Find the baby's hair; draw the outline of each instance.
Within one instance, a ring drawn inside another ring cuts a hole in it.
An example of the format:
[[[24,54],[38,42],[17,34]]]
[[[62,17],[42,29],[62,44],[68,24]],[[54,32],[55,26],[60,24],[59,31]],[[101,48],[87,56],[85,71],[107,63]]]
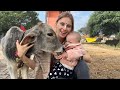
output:
[[[81,40],[81,36],[79,32],[73,31],[68,34],[70,35],[74,35],[78,41],[79,43]]]

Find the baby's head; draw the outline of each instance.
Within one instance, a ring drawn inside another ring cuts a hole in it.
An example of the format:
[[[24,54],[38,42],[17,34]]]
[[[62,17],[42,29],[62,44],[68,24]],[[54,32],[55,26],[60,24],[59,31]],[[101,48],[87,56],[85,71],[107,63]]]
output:
[[[81,35],[77,32],[73,31],[74,32],[69,33],[66,38],[66,42],[70,44],[71,42],[71,44],[75,44],[80,43],[81,39]]]

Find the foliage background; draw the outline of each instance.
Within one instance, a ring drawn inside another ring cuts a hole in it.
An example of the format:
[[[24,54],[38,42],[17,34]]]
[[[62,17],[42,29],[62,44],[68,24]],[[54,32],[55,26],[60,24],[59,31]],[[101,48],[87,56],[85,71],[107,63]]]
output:
[[[10,28],[10,27],[15,26],[21,27],[19,26],[22,25],[27,29],[28,29],[36,24],[40,21],[38,18],[38,13],[34,11],[0,11],[0,35],[4,35]]]

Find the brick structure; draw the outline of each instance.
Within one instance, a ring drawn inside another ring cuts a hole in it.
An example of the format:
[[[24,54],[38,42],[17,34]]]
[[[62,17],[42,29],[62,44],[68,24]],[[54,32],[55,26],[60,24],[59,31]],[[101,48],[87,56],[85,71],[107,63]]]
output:
[[[46,23],[48,23],[55,31],[55,23],[57,18],[60,13],[65,12],[65,11],[46,11]],[[66,11],[68,12],[69,12],[71,11]]]

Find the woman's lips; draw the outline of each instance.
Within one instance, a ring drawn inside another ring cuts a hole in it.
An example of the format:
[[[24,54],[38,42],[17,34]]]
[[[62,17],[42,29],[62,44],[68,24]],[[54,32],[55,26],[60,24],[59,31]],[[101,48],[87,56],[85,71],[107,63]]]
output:
[[[61,35],[66,35],[68,33],[66,32],[61,32],[60,31]]]

